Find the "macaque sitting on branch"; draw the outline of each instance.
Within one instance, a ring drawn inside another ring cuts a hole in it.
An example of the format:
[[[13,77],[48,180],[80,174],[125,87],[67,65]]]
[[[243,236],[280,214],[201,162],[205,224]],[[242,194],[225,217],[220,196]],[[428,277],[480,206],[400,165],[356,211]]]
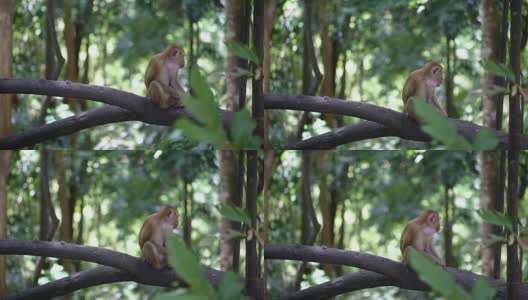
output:
[[[439,216],[438,212],[431,210],[426,210],[418,217],[408,222],[402,234],[400,241],[400,249],[403,257],[403,261],[405,264],[410,265],[410,249],[413,248],[427,256],[434,262],[445,267],[445,264],[436,252],[433,243],[433,237],[435,233],[439,232],[440,229]]]
[[[144,81],[148,92],[148,95],[156,105],[163,109],[166,109],[170,107],[181,108],[183,105],[180,99],[179,93],[184,92],[178,78],[180,69],[185,66],[184,57],[185,53],[182,47],[177,45],[173,45],[166,48],[164,51],[153,56],[149,63],[145,73]]]
[[[417,97],[425,99],[427,103],[431,105],[439,112],[443,115],[447,116],[446,112],[439,103],[435,95],[435,88],[441,85],[443,81],[443,69],[441,65],[435,62],[429,62],[421,68],[412,72],[407,79],[404,86],[402,95],[404,104],[404,111],[412,118],[420,124],[421,124],[421,120],[419,120],[414,111],[413,98]]]
[[[168,264],[168,253],[166,247],[166,241],[169,233],[178,226],[178,218],[179,216],[178,211],[175,207],[169,206],[164,206],[157,212],[147,217],[139,233],[139,243],[142,253],[143,258],[152,266],[157,269],[160,269],[164,267]]]

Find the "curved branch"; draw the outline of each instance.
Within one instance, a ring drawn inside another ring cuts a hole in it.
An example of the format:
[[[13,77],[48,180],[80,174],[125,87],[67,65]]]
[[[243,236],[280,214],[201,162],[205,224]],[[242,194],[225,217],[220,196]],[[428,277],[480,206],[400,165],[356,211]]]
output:
[[[428,291],[430,289],[425,283],[421,282],[416,273],[405,265],[386,258],[366,253],[336,249],[335,248],[303,246],[297,245],[275,245],[269,244],[265,246],[265,259],[282,259],[315,262],[329,264],[334,264],[351,266],[370,271],[386,276],[391,280],[391,284],[406,289]],[[498,291],[497,297],[505,297],[507,283],[479,275],[467,271],[463,271],[447,267],[446,271],[460,284],[466,289],[471,289],[474,283],[480,278],[484,279]],[[521,299],[528,298],[528,285],[521,285],[520,290]]]
[[[182,278],[173,270],[169,268],[155,270],[142,259],[123,253],[107,249],[61,242],[55,242],[19,240],[0,240],[0,255],[27,255],[66,258],[91,262],[106,266],[80,272],[71,276],[30,289],[19,295],[14,295],[11,299],[36,299],[47,298],[67,294],[76,290],[97,285],[122,281],[133,281],[144,284],[163,286],[170,286],[175,280],[185,285]],[[218,283],[223,273],[214,269],[205,267],[207,275],[213,286]],[[38,293],[39,298],[33,293]]]
[[[69,135],[84,129],[95,127],[101,125],[127,121],[138,120],[137,116],[132,112],[128,110],[113,106],[105,106],[83,112],[78,115],[73,116],[57,121],[37,127],[29,129],[14,135],[0,137],[0,149],[18,149],[30,147],[42,142],[63,136]]]
[[[384,125],[369,121],[366,121],[355,124],[338,128],[332,131],[297,142],[293,142],[286,145],[283,149],[294,150],[328,150],[333,149],[341,145],[358,141],[382,137],[398,136],[398,130],[386,127]],[[428,142],[431,139],[429,138],[420,141]],[[416,140],[420,140],[421,136],[416,138]]]
[[[0,94],[32,94],[54,96],[82,99],[87,99],[111,105],[90,110],[71,117],[38,127],[27,130],[11,136],[0,137],[0,149],[17,149],[31,146],[50,139],[74,133],[83,129],[91,128],[100,125],[128,121],[139,121],[150,124],[167,126],[171,126],[176,120],[185,116],[192,119],[191,115],[184,109],[173,108],[165,110],[159,108],[148,98],[111,88],[66,81],[14,79],[0,79]],[[231,122],[232,112],[221,110],[225,127]]]
[[[327,299],[349,292],[378,287],[393,286],[397,286],[393,280],[383,275],[369,271],[358,271],[360,272],[351,273],[334,279],[330,281],[301,290],[281,297],[280,300]]]
[[[430,139],[429,135],[422,131],[417,124],[405,114],[386,108],[367,103],[326,97],[299,95],[277,95],[269,94],[264,96],[264,101],[265,109],[284,109],[325,113],[330,113],[351,116],[378,123],[397,131],[394,136],[410,140],[422,141]],[[451,123],[457,127],[458,133],[472,142],[476,135],[483,127],[470,122],[454,119],[449,119]],[[495,133],[499,140],[498,148],[506,149],[508,145],[508,134],[494,129],[489,129]],[[528,148],[528,137],[522,134],[521,139],[521,148]]]

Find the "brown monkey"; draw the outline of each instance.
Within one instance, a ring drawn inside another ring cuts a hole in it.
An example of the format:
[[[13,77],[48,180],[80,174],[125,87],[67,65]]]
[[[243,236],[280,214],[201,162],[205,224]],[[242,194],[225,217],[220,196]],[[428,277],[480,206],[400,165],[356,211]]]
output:
[[[433,235],[440,230],[439,216],[438,212],[431,210],[426,210],[418,217],[408,222],[402,234],[400,241],[400,248],[403,258],[404,263],[408,265],[410,264],[410,257],[409,259],[410,248],[413,248],[431,258],[436,263],[445,267],[445,264],[436,252],[433,243]]]
[[[156,105],[163,109],[174,107],[178,108],[183,107],[179,95],[183,90],[178,78],[179,70],[185,66],[184,57],[185,53],[182,47],[177,45],[173,45],[168,47],[162,52],[153,56],[149,63],[145,73],[144,81],[148,91],[148,95]]]
[[[167,260],[168,254],[165,245],[168,234],[175,228],[178,226],[178,211],[175,207],[169,206],[163,206],[158,212],[147,217],[139,233],[139,243],[144,259],[152,266],[157,269],[161,269],[168,264]]]
[[[441,85],[443,81],[443,69],[441,65],[435,62],[429,62],[421,68],[412,72],[407,79],[404,86],[402,95],[404,104],[404,111],[421,125],[421,123],[414,112],[413,101],[413,97],[420,97],[425,99],[427,103],[431,104],[439,112],[445,116],[447,116],[446,112],[439,103],[435,95],[435,88]]]

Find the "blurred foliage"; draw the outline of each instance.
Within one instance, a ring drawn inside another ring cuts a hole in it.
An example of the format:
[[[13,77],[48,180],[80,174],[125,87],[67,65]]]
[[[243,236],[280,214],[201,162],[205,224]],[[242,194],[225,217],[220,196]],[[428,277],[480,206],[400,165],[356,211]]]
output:
[[[493,300],[496,292],[485,279],[481,278],[478,279],[470,294],[466,292],[462,286],[456,283],[456,282],[445,269],[440,266],[436,265],[422,253],[412,249],[410,258],[412,267],[418,272],[420,279],[430,286],[433,291],[443,297],[443,299],[458,300]]]
[[[336,72],[336,97],[343,91],[345,99],[366,102],[402,111],[401,89],[408,74],[429,61],[437,61],[446,68],[446,39],[453,39],[456,56],[452,71],[454,75],[454,105],[460,119],[480,124],[482,120],[480,97],[481,93],[480,82],[483,70],[479,59],[482,45],[478,11],[480,1],[474,0],[461,1],[451,0],[381,0],[373,1],[351,0],[328,0],[329,33],[334,49],[334,61]],[[272,35],[271,64],[272,74],[271,93],[300,94],[301,90],[302,73],[303,5],[301,1],[281,1],[274,23]],[[300,116],[299,112],[274,110],[270,112],[271,124],[270,136],[272,145],[279,146],[295,139]],[[393,149],[411,148],[419,149],[430,145],[390,137],[363,141],[341,146],[342,149]],[[304,138],[324,133],[330,130],[319,113],[313,113],[303,134]],[[312,20],[316,57],[321,68],[322,62],[318,5],[315,1]],[[344,117],[339,125],[348,125],[361,121],[352,117]],[[445,108],[445,89],[444,85],[436,90]],[[507,123],[508,108],[506,104],[504,114]]]
[[[180,300],[218,299],[219,300],[249,300],[250,298],[241,294],[244,285],[240,278],[232,272],[226,272],[222,277],[216,289],[212,286],[207,277],[195,254],[189,250],[182,239],[174,235],[170,235],[167,242],[167,246],[169,250],[169,260],[170,264],[182,277],[189,285],[189,288],[161,294],[157,295],[154,300],[171,300],[175,299]]]
[[[439,211],[443,223],[445,219],[445,206],[447,201],[453,206],[448,215],[453,231],[452,244],[457,268],[481,274],[481,262],[478,253],[481,244],[487,242],[506,242],[498,236],[484,241],[480,236],[480,226],[485,220],[493,223],[506,222],[502,217],[489,218],[480,211],[480,201],[481,185],[477,151],[340,151],[327,151],[324,162],[328,168],[327,185],[335,208],[334,225],[334,246],[346,250],[361,251],[401,261],[399,239],[406,223],[420,214],[425,208]],[[283,244],[297,244],[301,242],[301,151],[286,151],[277,154],[270,186],[270,243]],[[276,297],[292,290],[299,262],[273,260],[268,263],[272,296]],[[389,287],[383,287],[358,291],[340,296],[339,299],[437,299],[432,294]],[[310,188],[318,221],[323,225],[319,184],[321,179],[316,163],[318,152],[313,150],[312,157]],[[319,264],[308,264],[307,272],[301,283],[301,289],[329,281]],[[525,192],[521,190],[519,213],[521,224],[526,224],[527,205]],[[444,224],[441,223],[441,232],[435,238],[435,245],[440,255],[444,258]],[[528,173],[525,165],[528,160],[527,153],[521,153],[521,179]],[[351,267],[341,267],[344,274],[358,270]],[[320,232],[314,245],[322,245],[322,233]],[[528,279],[528,272],[523,268],[523,280]],[[528,262],[523,256],[523,267]],[[505,279],[505,267],[501,271]]]
[[[82,214],[83,218],[82,242],[92,246],[103,247],[136,256],[140,254],[137,238],[141,226],[145,218],[167,204],[177,207],[183,221],[184,185],[187,185],[189,216],[192,221],[192,250],[196,252],[201,263],[219,269],[219,258],[217,253],[219,237],[218,223],[220,215],[215,208],[219,205],[218,194],[219,179],[216,153],[212,151],[173,151],[169,149],[159,149],[155,151],[67,151],[64,154],[68,185],[77,189],[77,198],[74,215],[74,237],[78,236]],[[12,239],[38,239],[39,229],[39,151],[16,151],[11,165],[8,195],[8,237]],[[140,286],[131,282],[106,285],[93,289],[87,289],[75,294],[89,299],[100,298],[112,298],[125,294],[127,299],[144,299],[163,289],[158,287]],[[7,256],[8,284],[10,294],[32,286],[33,271],[37,258],[29,256]],[[51,164],[49,168],[52,199],[60,219],[59,206],[57,195],[58,184],[56,178],[55,151],[50,151]],[[50,269],[41,277],[39,282],[43,283],[66,276],[57,259],[48,259]],[[95,264],[82,262],[82,268],[93,268]],[[53,240],[60,240],[58,230]],[[81,213],[81,200],[84,208]]]
[[[207,79],[217,98],[220,106],[224,106],[222,94],[224,87],[224,58],[227,49],[223,45],[224,38],[225,18],[223,9],[212,1],[184,0],[155,1],[139,0],[116,1],[104,0],[93,0],[93,11],[88,11],[88,0],[74,1],[73,18],[80,41],[79,50],[79,80],[83,80],[85,72],[89,84],[108,86],[146,96],[143,80],[144,71],[150,58],[163,50],[170,44],[179,44],[185,47],[187,66],[197,64],[208,74]],[[157,149],[159,145],[176,150],[200,148],[204,149],[209,147],[187,140],[180,131],[169,127],[148,125],[137,122],[127,122],[107,125],[82,131],[79,135],[77,148],[86,149]],[[45,1],[35,0],[19,0],[17,4],[14,31],[14,64],[13,77],[18,78],[43,78],[45,66]],[[17,132],[37,125],[43,96],[29,95],[19,95],[14,114],[13,123]],[[47,123],[67,117],[73,114],[61,98],[55,98],[47,112]],[[58,1],[56,20],[58,39],[63,55],[66,59],[62,2]],[[70,137],[63,137],[47,143],[51,145],[61,147],[70,147]],[[83,101],[86,109],[98,107],[102,104],[92,101]],[[188,86],[187,69],[180,74],[184,87]],[[190,25],[192,21],[193,28],[194,53],[190,53],[191,32]],[[66,72],[64,65],[59,80],[64,80]]]

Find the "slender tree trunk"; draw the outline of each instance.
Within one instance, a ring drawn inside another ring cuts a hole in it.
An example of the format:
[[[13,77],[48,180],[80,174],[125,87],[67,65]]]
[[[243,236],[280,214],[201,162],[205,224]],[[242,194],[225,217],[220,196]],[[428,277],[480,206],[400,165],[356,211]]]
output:
[[[454,42],[452,38],[446,36],[446,52],[447,62],[445,78],[446,105],[446,110],[448,117],[456,117],[456,112],[454,104],[454,63],[455,53]]]
[[[0,44],[0,78],[12,78],[12,63],[13,59],[12,55],[13,27],[15,8],[15,0],[5,0],[0,2],[0,34],[2,41]],[[0,151],[0,239],[7,239],[7,184],[9,169],[11,151]],[[11,134],[11,121],[13,100],[14,96],[9,94],[0,94],[0,136]],[[0,296],[7,296],[6,275],[6,261],[5,256],[0,256]]]
[[[450,211],[452,211],[451,199],[450,194],[450,190],[447,184],[448,183],[444,183],[444,196],[445,212],[443,228],[444,240],[445,245],[444,254],[445,252],[444,258],[446,266],[451,267],[455,267],[454,264],[453,248],[452,241],[453,237],[452,226],[452,215],[450,215]]]
[[[66,177],[66,168],[64,165],[64,150],[58,150],[54,152],[56,161],[58,189],[58,196],[60,204],[61,218],[61,224],[60,228],[61,236],[61,240],[67,243],[71,243],[73,238],[72,223],[73,225],[72,215],[71,198],[70,191]],[[64,267],[64,271],[71,275],[73,269],[73,265],[71,259],[64,259],[62,263]],[[72,294],[68,294],[63,298],[68,299],[72,298]]]
[[[521,122],[522,115],[520,109],[521,93],[517,91],[510,91],[509,108],[510,115],[509,120],[509,135],[508,169],[507,213],[512,222],[512,231],[510,235],[518,236],[519,232],[518,227],[518,175],[520,144]],[[511,39],[510,50],[510,63],[515,75],[515,82],[511,90],[517,89],[520,85],[520,57],[521,35],[521,18],[522,4],[521,0],[511,0],[510,16],[511,20],[510,39]],[[507,277],[508,287],[507,289],[508,299],[513,300],[519,299],[519,287],[521,275],[519,261],[519,250],[518,243],[516,238],[512,238],[513,243],[508,243],[507,248]]]
[[[316,164],[319,176],[319,203],[321,207],[323,219],[322,236],[322,244],[329,247],[333,247],[333,240],[332,238],[333,234],[332,230],[333,226],[332,211],[331,195],[329,190],[327,181],[328,173],[327,159],[328,153],[327,151],[316,151],[317,159]],[[323,269],[328,277],[332,277],[332,266],[327,264],[323,264]]]
[[[495,62],[499,62],[500,47],[500,25],[499,8],[496,1],[492,0],[482,0],[480,4],[480,13],[482,21],[481,26],[482,36],[482,59]],[[493,210],[496,206],[498,193],[497,189],[498,177],[497,151],[480,151],[480,164],[481,190],[480,205],[482,210]],[[490,128],[494,128],[496,124],[497,106],[497,102],[491,91],[496,81],[495,75],[489,73],[485,73],[481,79],[481,84],[483,92],[482,99],[483,125]],[[480,227],[481,247],[481,266],[482,274],[486,276],[492,276],[493,272],[495,247],[487,242],[492,232],[492,225],[488,223],[482,223]]]
[[[335,76],[335,70],[333,67],[333,56],[332,43],[330,39],[329,32],[329,26],[328,22],[330,11],[328,8],[328,1],[319,1],[319,21],[321,29],[321,53],[323,61],[324,72],[323,85],[323,96],[335,97],[335,84],[334,80]],[[331,128],[335,128],[335,116],[331,114],[325,114],[323,118],[324,118],[327,124]]]
[[[221,150],[219,153],[220,188],[220,202],[227,205],[232,205],[237,192],[236,179],[238,174],[236,151],[231,151]],[[219,222],[219,229],[221,238],[220,243],[220,265],[222,270],[227,271],[232,269],[233,246],[232,241],[227,239],[228,232],[232,225],[230,220],[222,217]]]
[[[504,213],[504,202],[506,174],[506,151],[502,150],[500,152],[497,191],[497,199],[495,205],[496,212]],[[508,21],[509,13],[509,0],[503,0],[502,3],[501,38],[499,52],[499,62],[505,65],[508,40],[508,29],[509,25]],[[494,98],[497,105],[495,130],[502,130],[503,124],[503,108],[504,96],[501,94],[497,94]],[[493,277],[496,279],[500,279],[501,269],[501,256],[502,244],[498,243],[494,245],[494,266]],[[495,82],[497,86],[506,87],[508,82],[502,77],[496,77]],[[504,229],[500,226],[493,226],[493,231],[495,235],[502,236],[504,233]]]
[[[220,201],[225,204],[229,205],[233,204],[233,200],[236,196],[237,190],[236,184],[237,176],[237,157],[235,152],[227,150],[219,150],[219,157],[220,181],[221,188]],[[237,57],[229,52],[225,62],[226,75],[225,79],[226,91],[226,106],[228,110],[235,111],[239,109],[238,105],[239,95],[239,78],[233,75],[237,67],[238,63]],[[229,230],[232,226],[232,222],[225,218],[221,218],[219,222],[219,228],[221,237],[220,248],[220,261],[221,269],[225,271],[232,270],[233,265],[233,242],[226,239]],[[226,2],[226,39],[238,41],[240,38],[239,32],[241,17],[241,13],[240,6],[244,4],[242,0],[230,0]]]
[[[75,25],[72,18],[73,12],[73,0],[63,0],[64,26],[64,37],[67,51],[66,72],[66,79],[71,81],[78,82],[78,55],[76,51],[77,47],[75,42],[77,41],[76,36]],[[66,98],[67,102],[70,108],[73,113],[77,113],[79,111],[76,100],[70,98]],[[73,147],[76,143],[77,137],[77,133],[70,135],[70,143]]]
[[[271,57],[270,53],[271,47],[271,33],[273,26],[273,20],[276,8],[276,0],[270,0],[265,2],[264,21],[263,51],[263,93],[266,94],[270,93],[271,73]],[[269,143],[269,120],[268,111],[264,109],[264,149],[271,150]]]
[[[190,247],[192,242],[191,235],[192,230],[191,225],[191,220],[190,215],[191,213],[190,204],[193,201],[191,193],[189,191],[189,186],[193,183],[184,182],[183,185],[184,210],[183,227],[183,234],[184,240],[187,246]]]

